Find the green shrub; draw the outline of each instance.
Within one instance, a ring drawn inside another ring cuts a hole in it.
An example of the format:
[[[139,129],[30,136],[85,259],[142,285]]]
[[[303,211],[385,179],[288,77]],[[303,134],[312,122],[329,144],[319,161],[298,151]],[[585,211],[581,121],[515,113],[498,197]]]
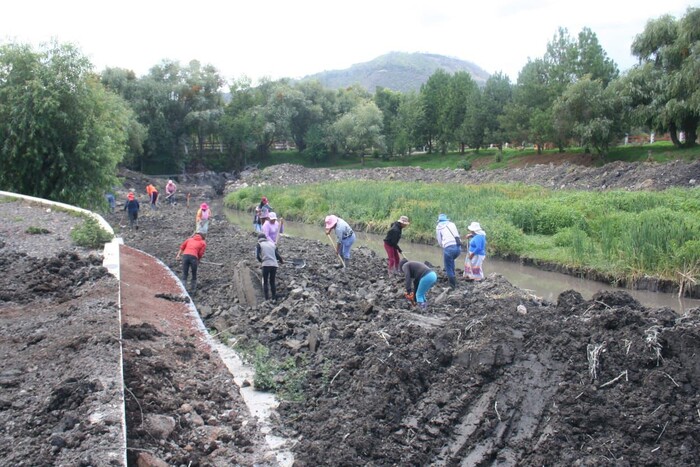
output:
[[[472,167],[472,163],[466,159],[461,159],[457,164],[457,168],[460,168],[465,170],[466,171],[470,170]]]
[[[86,217],[82,224],[72,230],[70,234],[73,242],[79,246],[94,249],[101,248],[106,243],[112,240],[113,235],[108,232],[101,227],[97,220],[91,217]]]
[[[525,236],[522,231],[508,222],[500,219],[498,220],[491,220],[481,226],[486,230],[487,236],[487,248],[499,255],[518,254],[522,253],[525,240]]]
[[[42,234],[46,234],[50,233],[50,231],[44,228],[31,226],[27,228],[25,232],[28,234],[33,235]]]

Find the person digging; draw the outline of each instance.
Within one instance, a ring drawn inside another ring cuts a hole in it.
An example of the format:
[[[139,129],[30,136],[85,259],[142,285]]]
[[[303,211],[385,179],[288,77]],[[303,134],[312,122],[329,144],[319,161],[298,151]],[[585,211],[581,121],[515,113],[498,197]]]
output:
[[[416,261],[409,261],[404,258],[399,262],[399,267],[405,276],[405,286],[406,290],[405,297],[413,304],[417,304],[422,309],[426,309],[428,305],[426,298],[426,294],[433,286],[437,280],[437,274],[423,263]]]
[[[350,261],[351,253],[351,248],[356,239],[355,233],[346,221],[334,215],[329,215],[325,217],[324,223],[326,236],[330,239],[330,233],[335,230],[336,238],[336,254],[339,258],[341,262],[341,267],[347,267]]]
[[[182,278],[183,284],[186,287],[188,276],[191,268],[192,274],[191,284],[188,291],[192,295],[196,294],[198,264],[204,255],[206,249],[205,234],[197,233],[185,240],[181,245],[176,257],[178,260],[182,254],[182,260],[183,274]]]

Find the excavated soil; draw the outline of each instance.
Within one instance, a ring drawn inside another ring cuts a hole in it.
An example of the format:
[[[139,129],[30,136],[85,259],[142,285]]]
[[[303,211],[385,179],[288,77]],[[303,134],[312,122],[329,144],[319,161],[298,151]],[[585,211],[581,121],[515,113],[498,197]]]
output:
[[[194,204],[142,210],[139,230],[121,232],[126,244],[156,256],[179,275],[181,266],[174,256],[181,241],[192,233],[196,205],[204,200],[214,204],[205,260],[200,266],[198,289],[194,301],[210,332],[246,348],[260,343],[281,366],[272,377],[273,386],[287,384],[275,419],[276,433],[285,437],[298,465],[694,465],[700,448],[700,359],[700,308],[679,316],[669,309],[648,309],[623,292],[602,292],[585,301],[576,291],[563,292],[554,304],[524,292],[493,273],[482,283],[460,282],[452,292],[440,267],[438,284],[428,293],[429,309],[417,310],[404,299],[401,278],[386,276],[386,260],[363,248],[355,248],[348,270],[337,269],[334,253],[326,243],[283,237],[279,249],[286,261],[278,272],[281,299],[274,303],[262,301],[254,235],[227,223],[214,196],[221,190],[193,185]],[[99,315],[115,312],[115,282],[87,252],[72,248],[57,226],[37,245],[30,247],[21,227],[2,231],[2,347],[0,413],[1,455],[11,465],[101,465],[111,463],[107,451],[111,422],[91,416],[90,401],[108,401],[110,385],[95,376],[110,370],[97,365],[101,351],[115,344],[115,332],[99,325]],[[127,396],[129,442],[141,465],[274,465],[264,453],[255,420],[241,406],[240,395],[230,379],[192,336],[144,319],[124,327],[125,378],[134,400]],[[619,169],[619,179],[634,173],[623,186],[695,184],[696,163],[678,163],[673,175],[668,167],[657,170],[658,179],[648,178],[644,167]],[[319,174],[287,165],[249,174],[240,183],[276,183],[277,177],[310,181]],[[456,171],[425,171],[410,168],[391,172],[393,176],[442,178]],[[181,304],[177,291],[150,287],[165,303]],[[55,243],[71,251],[48,250],[44,256],[24,257],[21,252],[53,248]],[[572,170],[583,180],[585,168],[565,169],[557,175],[541,169],[550,181]],[[123,218],[119,213],[107,217],[117,231]],[[12,218],[14,206],[0,205],[4,219]],[[296,269],[290,259],[304,258],[307,267]],[[71,337],[69,325],[78,325],[77,337]],[[36,225],[50,221],[36,213]],[[179,339],[160,340],[171,334]]]

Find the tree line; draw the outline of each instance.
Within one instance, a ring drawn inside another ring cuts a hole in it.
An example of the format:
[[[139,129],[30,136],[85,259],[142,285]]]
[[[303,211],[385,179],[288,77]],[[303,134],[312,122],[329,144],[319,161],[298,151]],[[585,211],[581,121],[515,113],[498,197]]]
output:
[[[379,87],[373,94],[358,86],[331,91],[315,81],[263,80],[256,84],[244,77],[227,84],[215,67],[194,60],[185,66],[175,61],[162,61],[141,78],[128,69],[108,68],[96,75],[89,61],[71,44],[50,43],[35,50],[25,44],[5,44],[0,49],[0,186],[4,189],[87,205],[113,183],[118,163],[147,173],[172,174],[194,169],[238,170],[266,156],[277,141],[293,141],[296,150],[314,162],[333,156],[373,154],[388,157],[403,157],[420,147],[436,154],[510,144],[553,144],[562,151],[574,145],[602,155],[626,134],[638,131],[668,133],[676,147],[695,146],[700,118],[700,8],[689,8],[680,20],[668,15],[649,21],[630,48],[639,63],[622,76],[588,27],[575,36],[560,27],[541,58],[530,59],[513,82],[501,73],[493,74],[481,88],[467,72],[448,73],[439,69],[415,92],[401,93]]]

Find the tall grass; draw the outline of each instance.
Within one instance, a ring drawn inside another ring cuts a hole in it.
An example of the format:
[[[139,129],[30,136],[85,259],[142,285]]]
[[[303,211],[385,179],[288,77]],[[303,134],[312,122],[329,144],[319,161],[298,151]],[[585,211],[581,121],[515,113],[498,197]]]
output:
[[[680,270],[697,269],[699,253],[694,255],[692,247],[700,242],[700,189],[671,189],[660,192],[632,192],[618,191],[604,192],[554,191],[543,188],[516,184],[500,184],[469,186],[453,184],[406,182],[344,181],[338,182],[286,187],[250,187],[231,194],[226,198],[226,206],[247,210],[252,209],[262,195],[268,196],[276,212],[287,218],[320,225],[327,214],[333,213],[343,218],[357,228],[371,232],[384,233],[399,216],[408,215],[412,226],[404,231],[404,239],[419,242],[432,242],[438,213],[446,213],[455,223],[463,236],[470,221],[479,221],[486,231],[490,254],[503,255],[518,254],[527,257],[589,267],[621,276],[633,276],[644,274],[672,277]]]

